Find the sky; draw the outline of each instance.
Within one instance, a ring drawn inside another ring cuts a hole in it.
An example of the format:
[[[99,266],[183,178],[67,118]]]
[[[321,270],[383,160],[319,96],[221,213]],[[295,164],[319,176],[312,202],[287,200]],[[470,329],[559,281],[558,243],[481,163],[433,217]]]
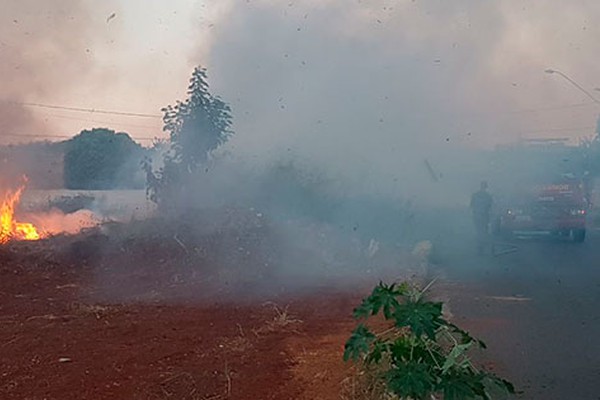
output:
[[[154,0],[46,0],[0,0],[0,138],[3,143],[40,139],[59,140],[95,126],[127,132],[146,145],[154,138],[163,137],[160,108],[184,98],[188,78],[196,64],[207,67],[212,92],[232,105],[236,133],[228,149],[250,157],[265,157],[285,151],[345,164],[350,160],[367,168],[375,156],[380,168],[398,168],[398,159],[418,158],[426,151],[434,156],[464,148],[489,147],[522,139],[544,137],[567,137],[574,140],[593,134],[599,107],[584,93],[558,74],[543,73],[547,68],[558,69],[600,99],[597,56],[600,52],[600,27],[592,22],[600,20],[600,4],[596,1],[537,1],[349,0],[174,0],[169,2]],[[112,111],[145,115],[117,115],[99,111]],[[76,111],[68,108],[92,109],[96,112]]]

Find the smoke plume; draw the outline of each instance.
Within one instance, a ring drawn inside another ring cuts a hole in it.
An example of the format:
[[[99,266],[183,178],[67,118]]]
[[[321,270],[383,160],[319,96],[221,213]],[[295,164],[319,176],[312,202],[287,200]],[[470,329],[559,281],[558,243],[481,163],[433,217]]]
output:
[[[91,74],[96,74],[95,67],[96,62],[91,40],[102,27],[101,22],[106,22],[102,12],[112,2],[106,2],[100,7],[95,8],[97,14],[93,14],[89,2],[72,0],[54,0],[41,2],[30,0],[3,0],[0,16],[0,138],[3,142],[25,140],[40,139],[42,135],[66,134],[57,132],[53,124],[37,116],[32,109],[22,103],[34,103],[47,97],[57,101]]]

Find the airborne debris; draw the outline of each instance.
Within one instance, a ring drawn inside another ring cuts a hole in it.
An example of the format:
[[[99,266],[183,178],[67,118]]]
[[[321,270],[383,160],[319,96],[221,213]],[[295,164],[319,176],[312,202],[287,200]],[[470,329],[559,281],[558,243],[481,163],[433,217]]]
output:
[[[108,23],[113,19],[116,17],[116,13],[113,12],[107,19],[106,22]]]
[[[430,163],[426,158],[424,161],[424,162],[427,169],[431,177],[434,182],[438,182],[439,180],[438,174],[436,173]]]
[[[379,243],[377,240],[373,239],[371,239],[368,248],[367,253],[369,258],[373,258],[373,257],[379,250]]]

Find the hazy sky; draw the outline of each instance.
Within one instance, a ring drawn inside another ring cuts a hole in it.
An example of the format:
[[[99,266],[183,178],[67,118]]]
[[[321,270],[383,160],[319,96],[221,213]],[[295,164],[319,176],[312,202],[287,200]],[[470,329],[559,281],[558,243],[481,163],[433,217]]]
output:
[[[160,108],[183,97],[192,66],[201,64],[207,67],[213,90],[232,105],[237,135],[230,148],[258,156],[283,149],[325,155],[342,152],[348,157],[367,164],[374,154],[389,154],[384,160],[395,160],[395,155],[434,147],[440,152],[451,146],[488,146],[525,137],[578,137],[591,135],[599,109],[587,96],[558,75],[544,74],[546,68],[561,70],[600,98],[597,62],[600,51],[600,1],[591,1],[369,0],[222,0],[203,1],[113,0],[104,1],[82,0],[0,0],[0,136],[5,141],[29,140],[32,136],[70,136],[83,129],[101,125],[128,132],[139,139],[162,136],[160,118],[130,117],[27,106],[14,103],[31,103],[160,115]]]

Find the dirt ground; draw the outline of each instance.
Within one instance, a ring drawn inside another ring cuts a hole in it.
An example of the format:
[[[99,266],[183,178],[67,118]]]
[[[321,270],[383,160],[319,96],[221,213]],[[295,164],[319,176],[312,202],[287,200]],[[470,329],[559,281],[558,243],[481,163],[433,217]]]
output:
[[[345,396],[353,367],[342,362],[343,346],[354,326],[352,310],[380,278],[398,276],[398,266],[388,262],[392,256],[377,261],[392,268],[373,271],[371,267],[358,274],[354,271],[352,284],[338,284],[350,271],[339,268],[303,271],[307,274],[316,273],[309,286],[288,274],[283,284],[277,266],[293,258],[312,266],[315,260],[306,253],[283,252],[281,231],[252,214],[229,211],[213,220],[205,216],[197,221],[186,219],[170,226],[161,221],[108,225],[73,236],[60,236],[35,242],[11,243],[0,248],[0,399],[153,399],[331,400],[353,400]],[[465,291],[445,285],[453,294]],[[473,326],[476,336],[487,329]],[[460,320],[468,330],[470,321]]]
[[[41,243],[0,248],[0,399],[200,399],[339,399],[340,387],[348,368],[341,360],[344,342],[352,328],[351,311],[360,299],[359,294],[334,292],[313,293],[309,296],[279,295],[272,301],[256,298],[245,301],[225,301],[217,297],[167,301],[160,293],[169,286],[153,286],[154,295],[139,301],[106,301],[104,294],[110,284],[123,279],[122,272],[107,271],[100,286],[96,275],[98,266],[54,256]],[[126,274],[144,282],[152,279],[152,273],[131,266]],[[187,292],[205,290],[201,280],[185,287]]]

